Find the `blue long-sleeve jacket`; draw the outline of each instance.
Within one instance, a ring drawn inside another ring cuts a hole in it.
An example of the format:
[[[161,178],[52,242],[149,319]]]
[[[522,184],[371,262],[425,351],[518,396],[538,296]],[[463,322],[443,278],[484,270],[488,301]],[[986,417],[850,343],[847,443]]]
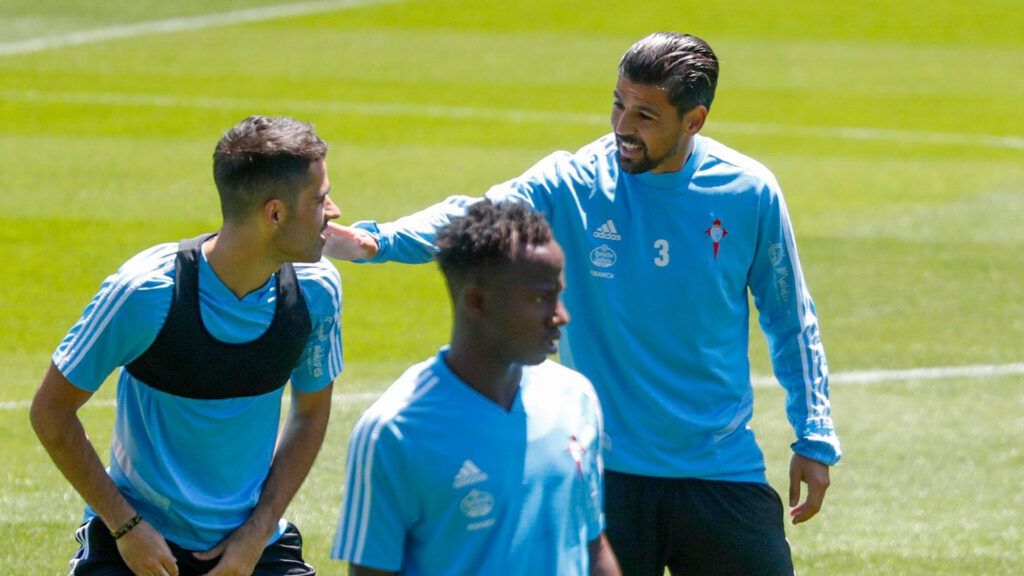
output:
[[[491,188],[485,195],[495,201],[521,201],[544,213],[566,255],[564,302],[572,316],[560,346],[562,362],[584,373],[595,385],[605,413],[608,441],[606,467],[615,471],[652,476],[766,482],[763,456],[748,425],[754,411],[748,354],[749,294],[752,294],[771,354],[775,375],[787,392],[786,412],[796,434],[793,451],[832,466],[842,455],[830,413],[827,366],[815,309],[804,280],[785,203],[775,178],[762,164],[698,134],[692,154],[681,171],[667,174],[626,174],[618,167],[614,137],[609,134],[574,153],[556,151],[519,177]],[[359,222],[377,236],[381,251],[372,261],[426,262],[433,257],[436,231],[463,211],[475,198],[457,196],[391,223]]]

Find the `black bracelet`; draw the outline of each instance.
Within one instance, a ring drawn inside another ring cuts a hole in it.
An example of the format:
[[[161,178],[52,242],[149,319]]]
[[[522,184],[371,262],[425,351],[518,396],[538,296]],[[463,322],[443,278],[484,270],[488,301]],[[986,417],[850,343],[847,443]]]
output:
[[[115,540],[117,540],[126,534],[142,521],[141,515],[137,513],[137,514],[119,528],[116,530],[111,532],[111,537]]]

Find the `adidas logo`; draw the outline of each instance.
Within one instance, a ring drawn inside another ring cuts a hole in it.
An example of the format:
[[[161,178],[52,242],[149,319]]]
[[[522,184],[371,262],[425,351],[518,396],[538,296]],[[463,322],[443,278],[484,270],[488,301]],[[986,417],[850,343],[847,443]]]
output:
[[[455,477],[452,486],[457,489],[488,480],[488,475],[481,470],[471,460],[467,459],[463,463]]]
[[[593,237],[601,239],[610,240],[621,241],[622,237],[618,233],[613,220],[609,219],[593,233]]]

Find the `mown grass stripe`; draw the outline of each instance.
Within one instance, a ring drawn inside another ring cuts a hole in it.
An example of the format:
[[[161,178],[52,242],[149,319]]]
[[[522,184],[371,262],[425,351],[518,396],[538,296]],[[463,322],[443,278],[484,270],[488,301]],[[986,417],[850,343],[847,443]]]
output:
[[[11,56],[34,53],[54,49],[157,34],[165,34],[300,16],[395,2],[401,0],[325,0],[288,4],[284,4],[226,12],[139,22],[34,38],[14,42],[0,43],[0,56]]]
[[[1024,374],[1024,362],[1004,364],[987,364],[956,366],[932,367],[896,370],[875,370],[853,371],[830,374],[830,385],[839,385],[875,384],[916,380],[936,380],[956,378],[981,378]],[[332,395],[333,404],[341,406],[356,402],[370,402],[377,399],[382,392],[347,392]],[[32,402],[25,400],[0,402],[0,410],[5,411],[27,410]],[[777,385],[774,376],[754,376],[751,381],[755,387],[763,387]],[[87,406],[102,407],[115,407],[115,400],[104,400],[91,401]],[[385,387],[388,383],[381,383],[381,389]]]
[[[608,126],[608,115],[549,111],[453,106],[430,104],[369,103],[336,101],[296,100],[264,100],[251,98],[108,92],[58,92],[31,90],[0,90],[0,100],[16,102],[177,108],[253,110],[271,106],[281,109],[320,113],[338,113],[368,116],[402,116],[464,120],[498,121],[512,123],[555,123],[600,126]],[[971,146],[983,148],[1024,150],[1024,136],[938,132],[843,126],[812,126],[722,121],[716,119],[708,124],[708,133],[741,134],[863,141],[893,142],[906,144]]]

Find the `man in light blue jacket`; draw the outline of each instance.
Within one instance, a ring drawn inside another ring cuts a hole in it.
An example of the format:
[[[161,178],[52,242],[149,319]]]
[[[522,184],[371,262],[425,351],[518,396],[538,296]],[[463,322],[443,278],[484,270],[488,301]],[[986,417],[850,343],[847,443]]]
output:
[[[546,215],[565,254],[566,287],[562,299],[575,320],[563,333],[560,359],[592,380],[604,409],[609,446],[606,455],[607,534],[625,574],[660,576],[666,566],[675,574],[793,574],[791,554],[784,534],[782,502],[766,481],[764,458],[748,425],[754,411],[748,352],[749,294],[753,297],[769,346],[775,374],[787,393],[786,411],[795,433],[790,471],[789,503],[794,524],[808,520],[820,510],[829,481],[829,469],[842,455],[830,412],[827,363],[819,334],[817,315],[802,272],[784,199],[776,179],[765,166],[701,134],[717,85],[718,61],[710,47],[698,37],[658,32],[638,41],[623,56],[614,93],[611,133],[575,152],[554,152],[518,177],[493,187],[485,195],[493,201],[523,202]],[[437,230],[477,199],[458,196],[392,223],[361,222],[352,227],[333,227],[326,254],[339,258],[369,261],[426,262],[432,258]],[[807,484],[807,499],[800,503],[801,484]]]

